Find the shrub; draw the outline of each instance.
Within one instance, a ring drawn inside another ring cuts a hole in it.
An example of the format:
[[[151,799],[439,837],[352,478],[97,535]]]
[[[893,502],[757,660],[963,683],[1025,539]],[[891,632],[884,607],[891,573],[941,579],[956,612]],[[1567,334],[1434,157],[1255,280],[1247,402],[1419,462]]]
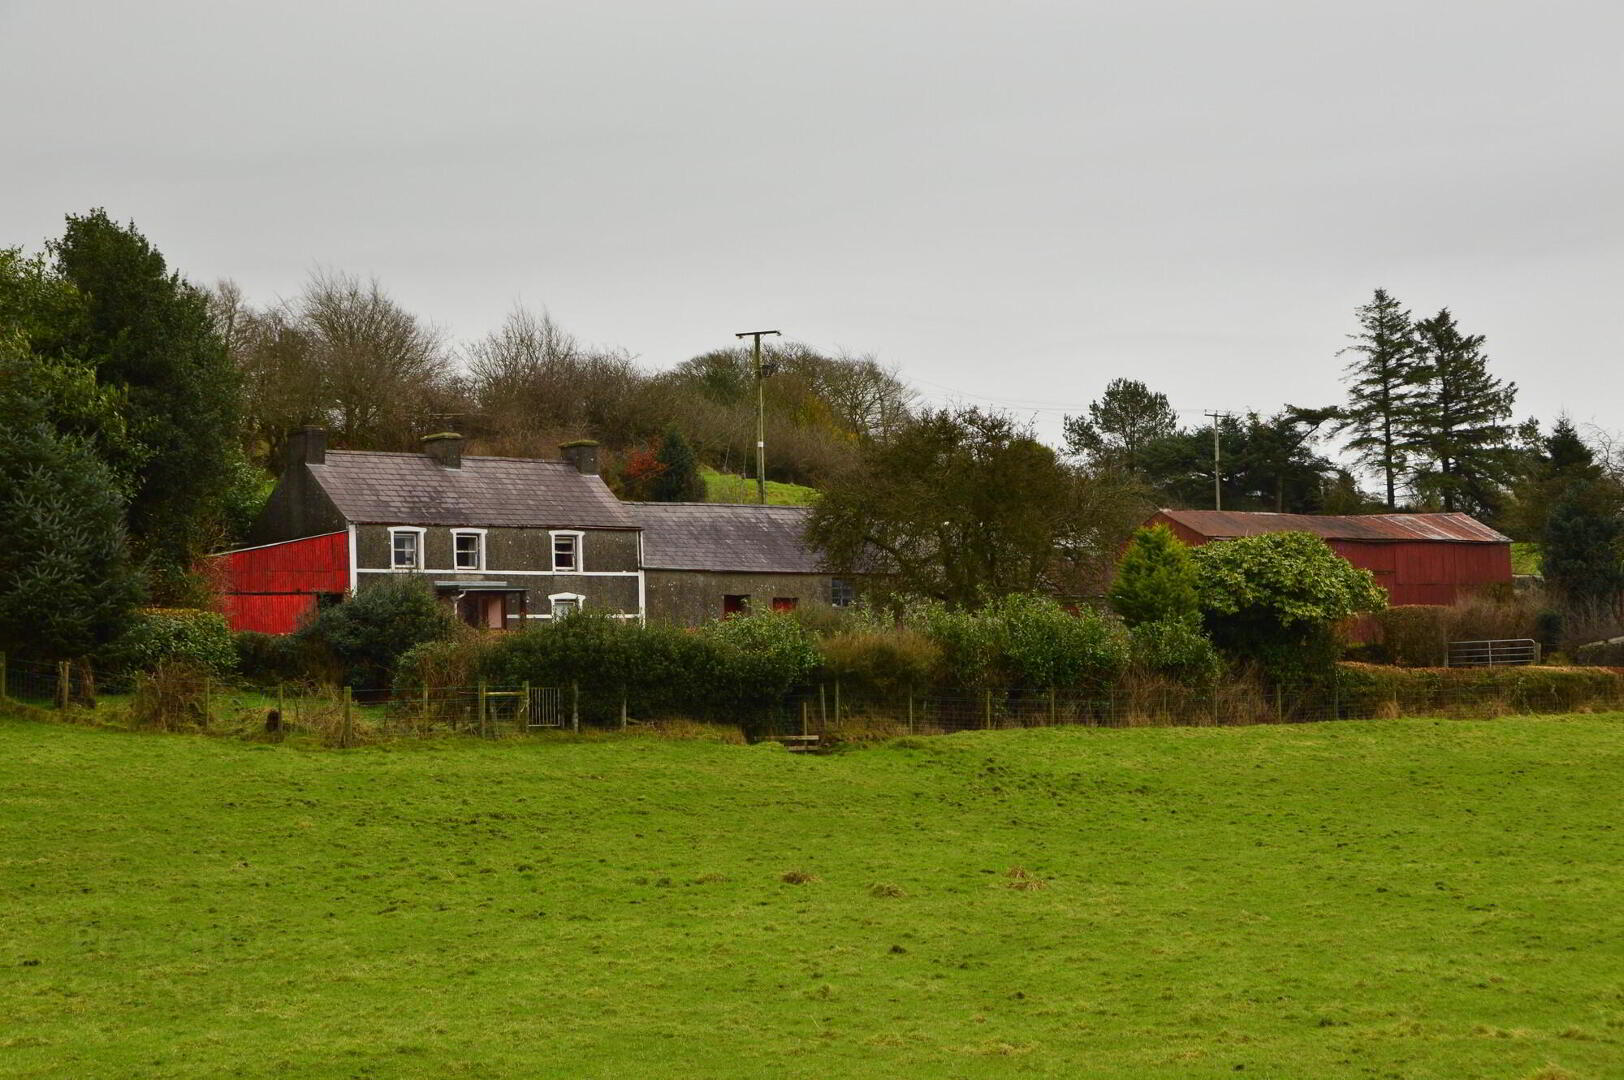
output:
[[[1130,626],[1146,623],[1194,619],[1199,615],[1196,577],[1188,549],[1165,524],[1137,530],[1119,561],[1110,596],[1111,607]]]
[[[195,609],[173,608],[148,608],[138,611],[126,631],[106,647],[98,658],[108,686],[128,686],[136,674],[155,671],[160,664],[170,661],[180,662],[214,677],[228,676],[236,667],[237,655],[227,622],[220,613]]]
[[[939,652],[937,680],[950,685],[971,686],[993,685],[997,678],[996,665],[1001,651],[996,631],[989,621],[966,609],[949,607],[938,601],[911,606],[906,613],[907,621],[918,628],[931,640]]]
[[[420,577],[402,577],[389,579],[358,591],[346,602],[323,609],[294,635],[299,642],[332,659],[346,684],[356,689],[375,689],[389,686],[398,659],[416,644],[449,639],[458,623],[437,599],[430,585]]]
[[[1355,568],[1332,551],[1320,538],[1302,532],[1284,532],[1210,543],[1192,551],[1203,618],[1216,644],[1233,655],[1255,662],[1274,681],[1310,681],[1328,678],[1340,648],[1331,629],[1335,623],[1357,614],[1382,610],[1386,604],[1385,594],[1369,571]]]
[[[1452,615],[1451,608],[1432,605],[1402,605],[1377,613],[1373,617],[1386,653],[1393,663],[1405,666],[1423,667],[1441,665],[1446,661]]]
[[[1037,688],[1058,687],[1100,689],[1121,674],[1129,664],[1131,645],[1119,621],[1089,609],[1071,613],[1049,598],[1019,594],[1004,597],[984,608],[979,617],[991,624],[999,655],[997,667],[1006,685]]]
[[[1193,622],[1177,619],[1141,623],[1131,629],[1133,665],[1141,672],[1166,677],[1188,686],[1208,686],[1220,677],[1224,667],[1222,658],[1209,638]]]
[[[919,631],[906,628],[848,631],[825,638],[819,645],[823,670],[832,678],[838,679],[855,690],[886,698],[921,689],[928,685],[941,660],[941,651],[931,639]]]
[[[794,688],[805,684],[820,663],[814,636],[797,620],[783,613],[765,613],[719,620],[705,625],[700,633],[717,647],[717,699],[720,704],[747,709],[781,702]]]
[[[1359,716],[1491,712],[1565,712],[1595,706],[1616,707],[1624,698],[1624,675],[1600,669],[1517,666],[1454,668],[1398,668],[1346,663],[1337,666],[1337,692],[1344,715]]]
[[[253,685],[266,686],[284,682],[297,682],[310,677],[304,647],[291,635],[275,635],[243,630],[232,635],[237,671],[244,681]]]

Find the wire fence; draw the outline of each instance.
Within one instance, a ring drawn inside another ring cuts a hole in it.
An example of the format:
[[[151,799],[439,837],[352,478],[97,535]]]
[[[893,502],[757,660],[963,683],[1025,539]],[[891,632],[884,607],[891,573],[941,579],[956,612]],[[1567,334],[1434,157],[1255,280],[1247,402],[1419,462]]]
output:
[[[1471,717],[1624,709],[1624,675],[1603,668],[1574,669],[1555,673],[1516,668],[1469,681],[1421,670],[1391,669],[1384,675],[1338,673],[1318,682],[1278,686],[1237,679],[1202,687],[1138,680],[1097,688],[927,688],[879,693],[830,681],[806,686],[787,696],[750,703],[714,703],[679,716],[645,713],[625,687],[475,684],[410,690],[291,683],[249,688],[184,667],[161,665],[156,671],[135,677],[113,700],[132,725],[165,730],[198,729],[275,738],[307,733],[327,745],[352,746],[389,737],[441,734],[499,737],[555,732],[632,731],[698,719],[729,726],[750,740],[776,739],[798,748],[900,736],[1067,725],[1102,727],[1247,725],[1408,716]],[[92,707],[99,698],[90,664],[81,660],[52,663],[0,657],[0,697],[40,708]]]

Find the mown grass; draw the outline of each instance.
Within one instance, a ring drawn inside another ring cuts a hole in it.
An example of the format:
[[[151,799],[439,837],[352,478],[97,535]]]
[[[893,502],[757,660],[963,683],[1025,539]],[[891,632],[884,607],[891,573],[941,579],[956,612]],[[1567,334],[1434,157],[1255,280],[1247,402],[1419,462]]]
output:
[[[922,738],[830,756],[656,738],[423,741],[343,753],[6,720],[0,727],[0,1071],[10,1077],[1259,1077],[1282,1078],[1615,1077],[1624,1065],[1624,890],[1623,717],[1410,720],[1227,729],[1033,730]]]
[[[757,488],[754,478],[720,472],[705,466],[701,471],[706,489],[706,501],[720,503],[757,503]],[[817,489],[806,486],[769,480],[766,484],[768,505],[811,506],[819,494]]]

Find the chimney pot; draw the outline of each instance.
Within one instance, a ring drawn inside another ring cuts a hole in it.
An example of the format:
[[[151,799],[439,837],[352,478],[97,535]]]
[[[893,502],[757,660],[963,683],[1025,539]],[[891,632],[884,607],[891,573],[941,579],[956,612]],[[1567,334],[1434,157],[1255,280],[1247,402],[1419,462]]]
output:
[[[599,475],[598,442],[591,440],[577,440],[560,445],[561,457],[572,464],[578,472],[584,475]]]
[[[444,468],[460,469],[462,462],[462,448],[463,438],[460,434],[449,432],[427,435],[421,440],[424,453]]]

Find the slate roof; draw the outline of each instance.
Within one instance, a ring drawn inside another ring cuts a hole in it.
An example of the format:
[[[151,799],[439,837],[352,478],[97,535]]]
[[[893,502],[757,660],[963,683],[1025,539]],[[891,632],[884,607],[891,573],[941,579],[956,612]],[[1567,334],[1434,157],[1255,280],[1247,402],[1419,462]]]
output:
[[[625,503],[643,528],[643,561],[647,569],[812,574],[825,572],[819,554],[804,540],[804,530],[810,511],[807,507],[701,503],[644,503]]]
[[[598,476],[582,474],[569,462],[535,459],[463,456],[461,469],[446,468],[424,454],[328,450],[325,463],[305,466],[348,522],[393,524],[636,529],[638,522]]]
[[[1463,513],[1441,513],[1350,515],[1346,516],[1162,509],[1160,514],[1208,538],[1231,538],[1287,531],[1304,531],[1329,539],[1372,542],[1404,542],[1427,541],[1462,543],[1511,543],[1510,539]]]

